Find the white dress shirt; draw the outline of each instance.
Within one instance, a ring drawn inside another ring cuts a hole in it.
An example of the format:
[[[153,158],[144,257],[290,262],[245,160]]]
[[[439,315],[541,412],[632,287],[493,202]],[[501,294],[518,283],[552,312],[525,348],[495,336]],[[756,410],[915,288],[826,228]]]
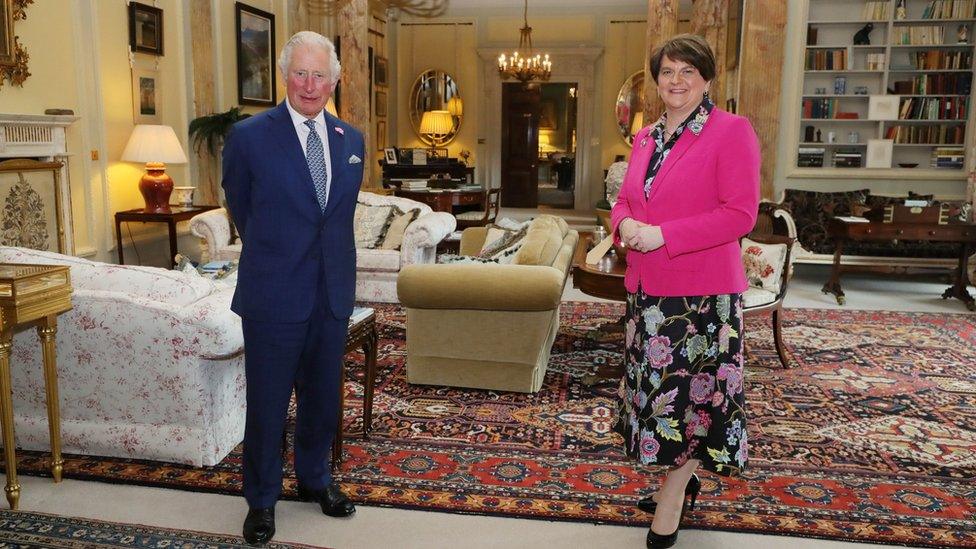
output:
[[[327,131],[324,110],[312,119],[315,123],[315,129],[320,138],[323,145],[324,159],[327,174],[326,183],[327,191],[331,191],[332,175],[332,171],[328,132]],[[309,119],[294,109],[287,100],[285,102],[302,147],[303,152],[307,157],[307,143],[310,130],[305,123]]]

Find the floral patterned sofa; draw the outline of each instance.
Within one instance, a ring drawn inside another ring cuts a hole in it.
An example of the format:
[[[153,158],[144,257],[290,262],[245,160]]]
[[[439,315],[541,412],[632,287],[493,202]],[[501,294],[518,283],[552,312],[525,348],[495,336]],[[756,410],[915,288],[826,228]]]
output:
[[[0,246],[0,262],[70,265],[73,290],[72,309],[58,318],[57,347],[63,452],[68,453],[154,460],[207,466],[219,463],[243,438],[245,414],[245,380],[243,364],[243,341],[239,317],[229,310],[234,287],[187,273],[156,268],[97,263],[80,258],[22,248]],[[26,329],[15,334],[11,360],[17,445],[27,450],[50,450],[41,351],[36,330]]]
[[[358,203],[367,206],[382,206],[393,205],[403,211],[419,210],[417,217],[407,226],[399,249],[357,248],[357,266],[356,299],[360,301],[398,303],[396,284],[400,271],[405,265],[435,263],[436,246],[456,229],[457,220],[451,215],[443,212],[433,212],[428,205],[401,197],[385,196],[367,192],[359,192]],[[230,260],[240,257],[241,246],[238,240],[232,243],[229,223],[225,209],[215,209],[196,216],[190,220],[190,231],[206,241],[207,258],[214,260]]]

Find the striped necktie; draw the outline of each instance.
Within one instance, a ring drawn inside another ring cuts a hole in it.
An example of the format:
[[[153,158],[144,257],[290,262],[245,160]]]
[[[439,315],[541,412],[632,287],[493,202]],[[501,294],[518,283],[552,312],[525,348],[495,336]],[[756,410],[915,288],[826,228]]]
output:
[[[306,151],[306,158],[315,189],[317,200],[323,213],[328,199],[328,177],[324,157],[324,150],[322,142],[315,128],[315,120],[307,120],[303,123],[309,128],[310,132],[307,140]]]

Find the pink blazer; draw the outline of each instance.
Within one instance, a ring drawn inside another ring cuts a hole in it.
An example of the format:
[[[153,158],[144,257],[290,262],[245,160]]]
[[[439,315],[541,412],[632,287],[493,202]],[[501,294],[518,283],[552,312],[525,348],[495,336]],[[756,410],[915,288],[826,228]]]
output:
[[[655,142],[648,137],[651,127],[645,127],[635,136],[630,162],[611,219],[615,240],[619,243],[618,224],[627,217],[661,227],[665,246],[647,253],[628,249],[625,285],[628,292],[636,292],[638,287],[651,296],[695,296],[742,292],[748,287],[737,240],[752,230],[757,213],[759,196],[760,156],[758,140],[748,120],[715,108],[698,136],[687,128],[681,135],[656,176],[648,200],[644,196],[644,180]]]

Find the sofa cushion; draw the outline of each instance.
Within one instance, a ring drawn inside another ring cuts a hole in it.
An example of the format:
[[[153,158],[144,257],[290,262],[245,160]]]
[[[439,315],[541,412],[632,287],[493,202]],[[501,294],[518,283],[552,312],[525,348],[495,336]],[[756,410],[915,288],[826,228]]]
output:
[[[457,255],[453,254],[442,254],[437,257],[437,264],[478,264],[499,263],[498,259],[480,257],[476,256]]]
[[[783,205],[792,214],[797,226],[797,238],[804,249],[821,254],[831,254],[834,250],[833,240],[829,238],[827,228],[831,217],[856,215],[862,213],[869,191],[868,189],[844,192],[823,192],[786,189]]]
[[[381,271],[398,272],[401,267],[401,253],[397,250],[367,249],[357,248],[357,271]]]
[[[776,300],[777,294],[768,290],[760,288],[749,287],[743,294],[743,306],[746,308],[762,306],[773,302]]]
[[[394,206],[390,205],[373,205],[357,202],[354,219],[355,245],[357,249],[362,248],[369,249],[376,248],[384,239],[395,215]]]
[[[516,255],[513,263],[521,265],[536,265],[551,266],[562,246],[563,239],[569,227],[562,218],[548,215],[541,215],[530,224],[523,245]]]
[[[393,217],[384,239],[379,247],[386,250],[399,250],[402,244],[404,234],[409,224],[413,222],[420,214],[420,210],[416,208],[404,211],[394,205],[393,212]]]
[[[493,226],[489,226],[483,247],[477,257],[494,260],[499,263],[506,264],[512,263],[515,256],[524,243],[528,227],[524,227],[516,231],[508,230]]]
[[[775,294],[779,294],[782,278],[782,272],[785,262],[788,249],[787,244],[767,244],[754,241],[748,238],[743,238],[741,244],[743,263],[750,287],[768,290]]]
[[[70,265],[72,285],[82,289],[120,293],[142,297],[150,300],[177,305],[186,305],[210,294],[215,290],[214,282],[200,277],[161,268],[100,263],[56,253],[15,247],[0,247],[0,261],[14,263],[51,264]]]

